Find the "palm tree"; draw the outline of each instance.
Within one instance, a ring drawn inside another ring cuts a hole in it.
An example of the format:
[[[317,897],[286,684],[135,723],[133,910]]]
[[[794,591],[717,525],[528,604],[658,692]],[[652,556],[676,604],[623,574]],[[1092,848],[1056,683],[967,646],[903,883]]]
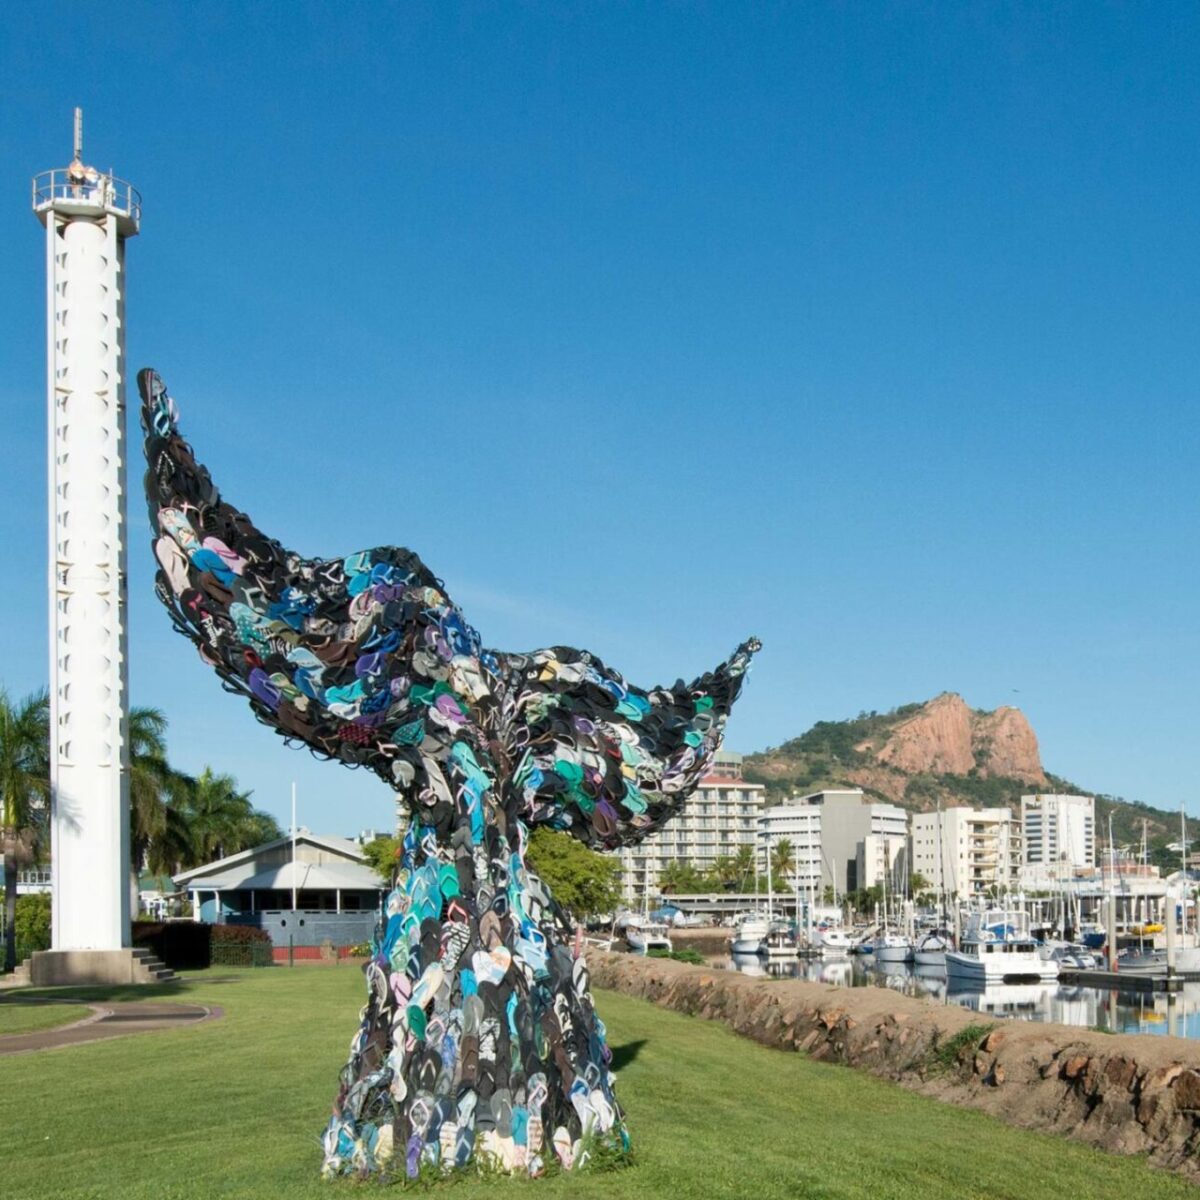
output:
[[[691,864],[678,859],[667,863],[659,873],[659,888],[661,893],[687,893],[697,891],[700,881],[699,871]]]
[[[240,793],[232,776],[215,773],[207,766],[192,782],[187,791],[185,810],[191,834],[194,865],[199,865],[281,836],[281,832],[273,817],[252,807],[249,793]]]
[[[737,878],[740,882],[741,889],[745,891],[745,881],[754,871],[754,847],[747,845],[740,845],[733,856],[733,861],[737,874]]]
[[[129,719],[131,872],[135,900],[138,873],[144,864],[156,873],[178,869],[178,864],[190,857],[186,824],[178,807],[184,801],[189,781],[168,764],[166,746],[167,719],[159,709],[140,707],[131,710]]]
[[[44,689],[18,702],[11,701],[5,691],[0,690],[0,845],[3,851],[5,898],[5,970],[12,972],[16,965],[15,922],[18,860],[30,859],[40,830],[46,823],[49,792],[49,699]]]
[[[739,867],[735,858],[731,856],[720,856],[716,860],[711,870],[712,878],[719,887],[723,889],[736,885],[740,875]]]
[[[781,883],[789,879],[796,872],[796,863],[794,851],[791,841],[785,837],[774,844],[772,855],[772,870],[774,875]]]

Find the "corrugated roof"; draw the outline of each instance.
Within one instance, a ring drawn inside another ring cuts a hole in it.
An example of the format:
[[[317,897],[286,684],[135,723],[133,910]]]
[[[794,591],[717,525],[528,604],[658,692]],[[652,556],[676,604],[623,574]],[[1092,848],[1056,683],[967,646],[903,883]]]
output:
[[[263,853],[291,843],[291,836],[287,835],[244,851],[180,873],[173,877],[177,886],[203,877],[206,886],[217,887],[243,886],[239,883],[222,884],[215,881],[215,877],[249,878],[255,873],[254,860]],[[367,861],[361,847],[351,840],[331,835],[315,835],[303,830],[296,834],[296,843],[301,842],[330,850],[335,853],[354,858],[361,863]],[[248,866],[249,870],[238,870]]]

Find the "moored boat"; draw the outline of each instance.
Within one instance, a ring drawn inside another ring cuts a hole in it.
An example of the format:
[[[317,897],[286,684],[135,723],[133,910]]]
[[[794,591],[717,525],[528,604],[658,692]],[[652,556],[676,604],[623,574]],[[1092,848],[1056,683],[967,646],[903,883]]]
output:
[[[665,924],[644,918],[634,918],[625,925],[625,939],[635,953],[645,955],[653,951],[664,951],[669,953],[673,950],[668,928]]]
[[[742,918],[730,943],[731,952],[735,955],[757,954],[769,931],[770,923],[766,917],[755,914]]]
[[[836,957],[851,954],[855,939],[846,930],[839,927],[828,927],[814,932],[814,939],[817,947],[825,957]]]
[[[874,941],[874,957],[877,962],[888,964],[907,963],[913,960],[914,948],[912,940],[904,935],[889,932],[885,932],[876,937]]]
[[[1058,977],[1059,963],[1040,957],[1038,946],[1027,932],[1027,922],[1024,913],[1008,910],[989,910],[972,913],[960,947],[944,952],[948,978],[987,983],[1029,979],[1052,980]]]
[[[914,949],[914,960],[917,965],[928,967],[945,967],[946,959],[946,951],[953,948],[953,936],[947,929],[935,928],[926,931],[918,941]]]

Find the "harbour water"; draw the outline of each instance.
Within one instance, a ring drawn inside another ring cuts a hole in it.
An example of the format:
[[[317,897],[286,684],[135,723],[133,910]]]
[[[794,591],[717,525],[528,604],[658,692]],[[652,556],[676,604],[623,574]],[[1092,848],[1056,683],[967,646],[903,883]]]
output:
[[[866,957],[795,960],[769,962],[754,955],[735,955],[721,960],[726,968],[749,974],[820,982],[841,987],[886,987],[906,995],[923,996],[936,1003],[959,1005],[989,1018],[1003,1018],[1056,1023],[1106,1031],[1200,1038],[1200,983],[1187,983],[1176,993],[1130,991],[1073,986],[1060,982],[998,984],[982,987],[958,980],[948,981],[941,969],[889,963],[885,970]]]

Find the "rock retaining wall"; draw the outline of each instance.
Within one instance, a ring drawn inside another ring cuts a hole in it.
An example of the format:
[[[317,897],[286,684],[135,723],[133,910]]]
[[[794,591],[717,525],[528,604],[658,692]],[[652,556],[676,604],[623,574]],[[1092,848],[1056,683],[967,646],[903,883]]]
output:
[[[1200,1045],[1184,1039],[1139,1035],[1108,1035],[1065,1026],[1010,1021],[998,1023],[980,1014],[871,987],[847,989],[814,983],[759,978],[671,962],[589,950],[588,958],[593,984],[694,1016],[725,1022],[734,1031],[775,1049],[804,1051],[812,1059],[849,1064],[941,1100],[982,1109],[1015,1126],[1065,1134],[1114,1152],[1147,1154],[1151,1161],[1200,1180]]]

